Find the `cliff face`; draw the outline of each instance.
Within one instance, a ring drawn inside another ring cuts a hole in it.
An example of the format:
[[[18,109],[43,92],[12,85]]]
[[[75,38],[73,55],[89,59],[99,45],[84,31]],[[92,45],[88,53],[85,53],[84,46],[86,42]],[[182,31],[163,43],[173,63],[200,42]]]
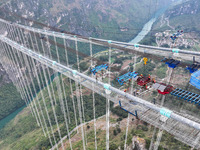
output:
[[[200,17],[200,1],[198,0],[189,0],[172,8],[167,11],[166,12],[163,17],[159,20],[155,26],[157,28],[163,28],[166,26],[171,27],[169,28],[174,27],[174,29],[182,29],[187,32],[193,32],[200,31],[200,25],[199,27]]]
[[[171,17],[170,18],[186,15],[194,15],[194,16],[200,13],[200,1],[198,0],[191,0],[175,7],[167,12],[166,15],[167,16]]]
[[[12,82],[11,81],[8,76],[5,70],[1,64],[0,65],[0,87],[5,84],[8,83]]]
[[[57,27],[62,28],[68,31],[83,35],[88,36],[98,37],[125,41],[131,39],[135,34],[139,32],[143,25],[153,14],[157,9],[169,2],[166,0],[128,0],[124,1],[124,0],[70,0],[21,0],[16,1],[12,0],[6,4],[2,6],[1,13],[3,16],[16,21],[20,21],[20,18],[14,17],[14,14],[17,14],[33,20],[36,20],[49,25]],[[13,12],[10,14],[7,12]],[[12,17],[8,17],[8,13],[10,16]]]

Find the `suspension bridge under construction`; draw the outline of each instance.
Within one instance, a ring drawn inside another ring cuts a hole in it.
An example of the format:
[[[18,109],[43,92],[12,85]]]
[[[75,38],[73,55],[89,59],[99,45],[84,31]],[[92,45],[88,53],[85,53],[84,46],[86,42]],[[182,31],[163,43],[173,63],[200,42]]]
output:
[[[21,96],[25,101],[35,119],[37,124],[41,127],[44,134],[49,139],[52,149],[58,149],[60,144],[64,150],[64,137],[62,137],[55,108],[57,104],[56,99],[58,97],[67,132],[67,138],[70,144],[70,149],[73,149],[73,144],[71,140],[70,122],[75,119],[75,126],[74,130],[81,132],[82,138],[83,150],[87,149],[86,143],[85,120],[83,102],[88,100],[83,100],[83,88],[91,89],[93,97],[93,112],[94,134],[94,149],[98,149],[97,143],[95,98],[96,93],[106,98],[106,149],[109,150],[110,106],[110,101],[117,105],[120,102],[123,109],[129,112],[127,120],[126,134],[124,144],[126,150],[127,137],[129,121],[129,115],[137,113],[137,118],[159,129],[156,141],[152,138],[150,149],[157,150],[160,143],[163,131],[168,132],[180,141],[196,149],[200,149],[200,118],[196,115],[190,114],[185,111],[179,111],[165,104],[165,95],[163,95],[161,104],[153,103],[147,99],[143,99],[133,94],[134,88],[132,85],[130,91],[126,92],[112,85],[111,71],[112,55],[114,50],[121,50],[133,54],[133,60],[137,56],[144,55],[154,59],[160,60],[164,57],[178,59],[182,62],[193,61],[194,56],[197,62],[200,62],[200,52],[143,45],[100,39],[89,37],[89,38],[69,33],[55,31],[47,27],[41,29],[32,27],[10,22],[0,18],[0,47],[1,63],[19,92]],[[106,81],[98,80],[93,73],[89,74],[85,71],[81,71],[80,62],[80,58],[86,58],[90,63],[90,68],[94,68],[95,64],[98,60],[94,57],[94,49],[101,48],[107,50],[108,61],[103,64],[108,64]],[[65,90],[65,86],[69,86],[73,107],[73,112],[69,112],[68,101]],[[60,73],[60,77],[55,78],[55,85],[47,83],[51,77],[52,72],[56,74]],[[53,114],[53,118],[50,117],[47,107],[46,99],[50,99],[50,104]],[[69,62],[71,58],[67,55],[73,52],[76,68]],[[80,52],[80,49],[86,45],[89,56]],[[169,68],[167,83],[169,82],[174,68]],[[66,76],[69,80],[69,85],[65,84],[62,79]],[[48,94],[45,96],[42,90],[45,84]],[[58,131],[59,141],[56,140],[54,130]],[[37,95],[35,82],[41,92]],[[56,127],[51,125],[52,119],[56,121]],[[74,118],[70,118],[70,113],[74,114]],[[135,59],[132,67],[135,69]],[[58,96],[54,93],[57,89]],[[70,48],[70,45],[73,45],[74,49]],[[72,83],[75,83],[75,91]],[[61,49],[64,54],[60,54]],[[133,84],[133,79],[131,84]]]

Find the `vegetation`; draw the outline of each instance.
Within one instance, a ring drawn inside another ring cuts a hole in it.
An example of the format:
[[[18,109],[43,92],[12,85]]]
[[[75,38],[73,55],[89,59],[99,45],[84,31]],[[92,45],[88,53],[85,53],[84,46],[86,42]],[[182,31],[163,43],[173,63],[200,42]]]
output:
[[[30,111],[26,108],[25,110],[12,121],[3,129],[0,132],[0,149],[50,149],[50,144],[48,138],[43,136],[42,130],[33,121],[34,119],[31,115]],[[97,18],[100,16],[92,11],[89,16],[91,17],[89,19],[94,27],[104,22],[108,22],[114,28],[105,28],[109,25],[105,24],[104,23],[101,30],[94,28],[90,29],[94,37],[101,37],[107,39],[122,40],[126,41],[133,37],[133,33],[138,33],[134,31],[121,32],[119,26],[123,25],[125,26],[126,24],[117,22],[112,18],[107,18],[103,13],[99,13],[101,18],[101,23]],[[129,146],[132,142],[132,137],[137,136],[146,139],[146,147],[148,148],[150,143],[149,136],[146,132],[149,130],[146,124],[143,124],[136,127],[132,127],[133,129],[129,131],[128,136],[127,143]],[[123,150],[124,134],[124,130],[118,126],[111,129],[111,135],[110,149],[116,150],[120,146]],[[159,150],[166,149],[188,149],[188,147],[182,144],[173,138],[168,134],[166,134],[161,146],[159,146]],[[93,119],[93,104],[91,92],[88,93],[83,96],[83,103],[85,110],[85,120],[88,121]],[[55,107],[56,113],[58,116],[58,121],[60,126],[62,137],[67,134],[64,122],[63,111],[59,108],[62,108],[59,102],[59,93],[55,93],[57,104]],[[56,124],[51,107],[50,100],[48,97],[47,89],[43,87],[44,94],[46,98],[45,100],[47,104],[48,110],[54,130],[56,141],[59,141],[59,136],[56,130]],[[105,114],[105,98],[95,94],[96,104],[95,102],[96,110],[96,118]],[[70,127],[70,132],[75,126],[72,100],[70,96],[70,92],[69,86],[65,88],[67,95],[68,104],[70,112],[70,117],[72,121]],[[156,66],[154,63],[150,62],[145,67],[141,66],[137,72],[146,76],[154,70]],[[111,108],[112,113],[117,115],[120,117],[116,119],[118,123],[127,117],[127,113],[118,107],[114,108]],[[20,98],[16,96],[16,89],[12,89],[12,86],[7,86],[2,89],[4,94],[5,91],[11,92],[9,90],[13,91],[14,97],[8,99],[13,102],[14,100],[18,99],[16,102],[16,106],[20,105]],[[98,146],[105,147],[105,139],[100,137],[104,136],[105,138],[105,133],[101,130],[97,130],[98,138]],[[85,58],[83,55],[89,55],[88,46],[83,44],[78,43],[80,48],[80,50],[83,54],[80,58],[81,59]],[[162,66],[157,69],[156,73],[159,78],[165,78],[166,67]],[[141,44],[150,45],[156,45],[155,37],[151,37],[142,41]],[[94,133],[90,131],[87,137],[89,142],[88,147],[92,147],[94,137]],[[61,61],[65,63],[65,56],[64,49],[60,48],[59,54]],[[114,58],[114,63],[122,64],[123,61],[129,59],[126,57],[121,57],[118,59]],[[70,64],[76,63],[75,58],[74,51],[69,53],[70,60]],[[88,68],[88,64],[84,62],[80,64],[82,71],[86,70]],[[82,141],[77,141],[73,146],[73,148],[81,148],[82,144]],[[106,49],[105,47],[94,47],[94,53]],[[102,61],[108,61],[108,57],[101,56],[98,58]],[[52,52],[54,58],[56,58],[56,54],[55,47],[51,46],[53,47]],[[123,14],[114,14],[118,17],[124,19],[125,15]],[[6,106],[10,104],[10,102],[6,100],[5,104],[0,106]],[[36,83],[36,89],[38,93],[39,89],[36,80],[33,81]],[[40,102],[43,108],[44,106],[41,100],[41,95],[39,92]],[[92,129],[91,125],[87,125],[87,131]],[[76,110],[78,110],[77,104],[77,100],[75,97]],[[76,16],[78,14],[77,10],[73,12]],[[53,85],[56,90],[56,85],[54,81]],[[133,24],[135,23],[129,20],[129,23]],[[50,130],[49,122],[47,125],[49,130]],[[75,90],[74,83],[73,84],[73,90]],[[0,112],[0,117],[4,113]],[[136,26],[141,26],[141,24],[137,24]],[[0,97],[3,101],[5,98]],[[112,10],[104,10],[108,12]],[[74,49],[74,45],[70,47]],[[44,80],[43,76],[40,80]],[[39,13],[35,16],[39,16],[40,11]],[[136,20],[141,17],[139,17],[134,19]],[[169,45],[164,45],[165,48]],[[74,65],[75,69],[78,66]],[[1,111],[5,108],[0,108]],[[195,112],[199,109],[194,109]],[[46,113],[44,118],[47,118]],[[170,145],[165,144],[170,142]],[[123,36],[127,34],[129,36]],[[32,85],[30,89],[33,89]],[[78,118],[78,124],[80,121]],[[119,36],[114,36],[117,34]],[[58,42],[62,42],[58,40]],[[196,28],[193,29],[197,30]]]
[[[28,108],[25,108],[21,114],[17,115],[17,117],[9,123],[6,127],[1,130],[0,131],[0,149],[30,149],[34,147],[36,149],[47,149],[51,148],[51,146],[49,142],[49,139],[43,135],[41,127],[38,127],[35,121]],[[83,105],[85,109],[85,121],[89,121],[89,120],[93,119],[93,104],[91,91],[89,95],[88,94],[83,96]],[[55,95],[57,103],[57,105],[55,105],[55,109],[60,127],[61,131],[61,136],[63,137],[68,134],[67,133],[66,128],[64,122],[64,118],[59,101],[57,90],[56,90],[55,91]],[[105,114],[106,110],[105,109],[106,102],[105,98],[97,94],[95,94],[96,106],[96,116],[97,118]],[[70,132],[75,126],[75,121],[74,117],[72,100],[70,96],[70,90],[68,85],[65,90],[67,95],[68,104],[70,113],[71,122],[70,127]],[[56,128],[56,124],[51,106],[50,101],[48,97],[47,88],[44,88],[43,90],[46,103],[47,103],[47,107],[51,121],[51,125],[52,123],[54,129]],[[41,98],[41,94],[39,93],[38,95],[42,108],[44,108],[43,102],[42,102]],[[49,131],[50,131],[50,125],[48,122],[46,114],[43,109],[46,120]],[[59,137],[58,133],[55,129],[54,132],[57,141],[59,141]],[[76,96],[75,98],[75,102],[76,110],[78,110]],[[56,89],[56,87],[55,80],[53,83],[54,88]],[[75,91],[74,82],[73,84],[73,88]],[[111,102],[111,109],[113,104]],[[78,123],[80,123],[80,121],[78,118]],[[79,116],[77,111],[77,117]],[[41,116],[41,112],[40,110],[40,114]]]
[[[151,61],[147,62],[147,65],[142,64],[142,66],[136,71],[140,74],[143,74],[143,76],[149,76],[147,75],[151,74],[151,72],[155,69],[156,65],[150,60]]]
[[[162,47],[169,48],[171,47],[167,44],[163,44],[163,45],[160,46]]]
[[[122,118],[127,118],[128,116],[127,112],[123,111],[125,110],[120,109],[120,106],[115,106],[117,107],[113,107],[111,110],[112,113],[117,115],[121,118],[124,119]]]
[[[143,138],[145,143],[144,143],[146,148],[149,149],[150,144],[153,131],[153,128],[150,128],[147,124],[137,120],[135,121],[130,121],[128,133],[127,138],[127,145],[128,147],[132,147],[132,140],[135,136],[137,140],[138,138],[140,142]],[[116,150],[116,148],[124,149],[125,136],[126,130],[126,125],[122,125],[125,124],[121,122],[115,123],[111,123],[110,121],[110,149],[112,149]],[[189,150],[190,148],[184,144],[176,140],[169,134],[165,132],[162,134],[164,134],[161,140],[161,144],[158,149],[161,150]],[[106,131],[98,128],[97,133],[97,141],[98,149],[104,149],[106,146],[105,140],[106,135]],[[94,134],[93,127],[87,130],[87,149],[94,149]],[[82,149],[82,143],[81,139],[73,143],[73,149],[77,148]],[[101,118],[103,119],[97,120],[97,124],[103,123],[103,120],[105,120],[105,118]],[[79,134],[78,134],[73,137],[76,138],[81,135]],[[113,118],[112,114],[109,118]],[[92,122],[89,126],[93,126]],[[69,145],[68,143],[68,147],[69,149]],[[123,122],[125,121],[124,119]]]
[[[130,57],[119,57],[121,58],[116,58],[114,62],[115,63],[119,64],[123,64],[123,61],[126,60],[130,59]]]
[[[85,71],[89,68],[89,64],[87,62],[83,62],[79,64],[80,71],[83,72],[81,71]],[[76,63],[74,66],[74,68],[78,70],[78,67]]]
[[[163,62],[161,66],[157,68],[156,72],[156,76],[160,78],[161,79],[165,78],[166,76],[167,67]]]
[[[176,30],[178,30],[182,29],[183,31],[187,33],[192,32],[196,32],[196,33],[199,37],[199,33],[200,29],[199,24],[200,12],[198,8],[200,5],[200,1],[196,0],[191,0],[177,5],[165,12],[164,17],[169,18],[169,22],[170,26],[174,27],[176,32]],[[171,30],[172,29],[167,26],[167,23],[163,24],[165,25],[160,26],[162,21],[162,18],[160,18],[155,24],[153,28],[153,30],[158,30],[163,31],[169,29]],[[192,20],[192,24],[191,22]],[[185,9],[182,9],[183,8]]]
[[[0,120],[7,116],[8,115],[12,112],[21,107],[25,104],[21,97],[16,88],[12,83],[7,83],[9,84],[5,84],[1,86],[0,91]]]
[[[155,46],[156,44],[156,37],[154,36],[148,36],[148,37],[143,39],[140,43],[141,44],[146,45],[150,45]]]
[[[1,76],[0,79],[1,85],[2,83],[0,90],[0,120],[7,116],[21,107],[26,104],[25,103],[24,100],[23,101],[19,92],[18,92],[16,88],[13,84],[14,83],[5,83],[1,80],[3,80],[3,76]],[[39,86],[37,81],[35,77],[33,81],[34,83],[36,88],[36,92],[39,92]],[[31,91],[33,92],[33,96],[35,96],[34,90],[33,88],[33,84],[30,84]],[[59,74],[55,75],[57,74],[51,76],[51,81],[50,79],[49,83]],[[39,79],[41,83],[41,80],[44,80],[44,76],[42,71],[42,77]],[[41,88],[43,88],[47,85],[45,84],[44,83],[44,87]]]
[[[33,122],[34,118],[31,115],[30,111],[26,107],[21,115],[19,115],[4,128],[0,132],[1,137],[0,138],[0,149],[28,149],[32,148],[41,149],[50,149],[50,144],[48,138],[43,136],[42,130],[37,126],[35,122]],[[132,137],[137,136],[146,140],[147,148],[150,142],[148,139],[152,137],[146,133],[150,133],[147,124],[140,124],[134,127],[130,126],[127,142],[130,145],[132,142]],[[111,139],[111,148],[119,147],[123,148],[124,144],[124,137],[125,129],[120,126],[113,127],[115,128],[110,127]],[[188,150],[188,147],[182,144],[178,141],[174,139],[168,134],[166,134],[166,138],[162,138],[160,149],[172,150],[175,149],[179,150],[180,149]],[[87,122],[93,118],[92,96],[90,92],[83,96],[85,112],[85,118]],[[62,113],[60,104],[58,98],[58,94],[56,91],[55,95],[57,100],[56,110],[56,114],[58,115],[58,121],[60,125],[62,136],[67,135],[66,128],[64,125],[64,119]],[[96,104],[96,117],[102,116],[105,112],[105,98],[95,94]],[[111,121],[114,120],[110,117],[110,123],[119,124],[123,119],[127,117],[127,113],[118,107],[114,108],[111,108],[112,113],[117,115],[118,117],[117,119],[115,118],[116,121]],[[88,143],[88,149],[94,147],[94,132],[92,132],[93,128],[92,124],[88,124],[84,127],[88,129],[87,133]],[[66,86],[66,90],[68,102],[70,112],[70,117],[72,122],[70,126],[71,131],[75,126],[73,111],[72,107],[72,103],[68,86]],[[98,129],[97,131],[98,147],[105,147],[105,131]],[[48,98],[46,98],[47,105],[50,116],[54,129],[56,128],[55,120],[53,118],[53,114],[50,103]],[[82,148],[82,141],[78,141],[73,144],[73,148]],[[154,63],[151,61],[149,70],[153,70]],[[58,132],[55,131],[55,135],[57,140],[59,140]],[[48,94],[46,88],[44,88],[45,98]],[[64,79],[65,83],[68,85],[68,79]],[[53,82],[54,87],[56,88],[55,82]],[[74,83],[73,84],[73,90],[75,90]],[[77,134],[74,132],[74,137]],[[76,105],[77,106],[77,102],[75,98]],[[50,129],[48,123],[48,127],[50,131]],[[42,106],[43,108],[43,104],[41,102]],[[161,66],[161,68],[165,66]],[[76,106],[76,110],[78,109]],[[40,92],[39,95],[40,98]]]

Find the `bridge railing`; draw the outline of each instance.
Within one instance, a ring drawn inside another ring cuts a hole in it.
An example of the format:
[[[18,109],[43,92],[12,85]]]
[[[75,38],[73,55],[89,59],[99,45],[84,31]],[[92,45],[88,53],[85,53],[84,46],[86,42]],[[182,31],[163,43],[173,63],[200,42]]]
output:
[[[132,100],[137,103],[145,106],[146,107],[151,109],[157,112],[160,112],[162,108],[137,97],[134,96],[130,94],[124,92],[111,86],[99,81],[84,74],[72,69],[65,66],[49,59],[36,53],[31,50],[16,43],[12,41],[7,38],[0,36],[0,40],[15,48],[15,49],[20,51],[29,56],[50,67],[53,69],[63,73],[66,76],[68,71],[69,72],[74,75],[74,78],[79,77],[80,77],[94,83],[98,85],[106,90],[106,85],[109,91],[110,90],[113,92],[125,97],[130,100]],[[170,115],[171,118],[180,121],[178,122],[183,122],[183,123],[193,127],[199,130],[200,130],[200,124],[197,123],[186,118],[182,117],[175,113],[171,112]],[[65,69],[66,72],[65,72],[61,72]]]
[[[112,64],[111,58],[115,49],[136,55],[144,55],[147,53],[151,54],[153,58],[162,58],[152,55],[157,55],[157,53],[163,51],[158,55],[165,56],[173,56],[178,53],[180,58],[184,60],[191,60],[193,55],[200,56],[200,52],[193,52],[174,49],[161,48],[120,42],[103,40],[102,39],[88,38],[76,35],[76,36],[68,34],[60,33],[53,31],[32,28],[17,24],[6,22],[8,21],[1,20],[1,25],[4,30],[0,36],[1,43],[3,43],[5,50],[7,46],[12,47],[12,51],[13,55],[17,51],[41,63],[42,67],[44,65],[56,72],[60,72],[62,76],[66,76],[80,84],[102,95],[116,103],[118,102],[119,98],[125,103],[129,104],[130,101],[139,105],[143,112],[144,115],[146,111],[151,110],[152,118],[147,118],[148,114],[141,116],[141,119],[149,123],[154,124],[153,119],[154,117],[158,118],[164,116],[168,118],[168,120],[173,120],[198,130],[200,130],[200,125],[198,120],[181,114],[174,111],[176,106],[170,107],[171,111],[161,106],[156,105],[148,101],[132,95],[132,93],[127,93],[115,87],[111,84],[114,78],[111,78],[112,74],[111,72]],[[94,67],[97,63],[105,63],[109,64],[106,80],[102,81],[89,74],[88,74],[89,70],[81,70],[80,63],[83,61],[90,63],[90,67]],[[99,60],[99,58],[93,54],[95,49],[93,45],[100,46],[95,48],[97,49],[105,50],[104,57],[107,58],[105,61]],[[165,129],[169,132],[171,131],[166,129],[169,127],[162,125],[159,127]],[[31,93],[30,87],[27,87],[24,91]],[[60,94],[59,97],[61,103],[63,98],[64,94]],[[132,107],[127,107],[128,111],[132,112],[133,105]],[[181,133],[176,133],[177,137],[181,137]],[[81,52],[80,49],[86,49],[85,53]],[[38,125],[41,121],[38,114]],[[19,74],[23,65],[21,64],[19,70]],[[62,89],[57,86],[58,92]],[[29,77],[27,77],[26,81],[28,84]],[[24,59],[22,63],[26,63],[26,59]],[[27,66],[28,70],[31,71],[28,64]],[[158,120],[157,124],[158,128],[160,124]],[[153,50],[144,50],[147,48]],[[63,86],[62,81],[60,86]],[[83,58],[87,59],[89,60],[83,60]],[[26,76],[26,73],[22,74]],[[57,81],[55,85],[58,85]],[[81,90],[78,90],[81,94]],[[76,96],[79,98],[80,99],[79,95]],[[35,115],[37,112],[33,112]]]

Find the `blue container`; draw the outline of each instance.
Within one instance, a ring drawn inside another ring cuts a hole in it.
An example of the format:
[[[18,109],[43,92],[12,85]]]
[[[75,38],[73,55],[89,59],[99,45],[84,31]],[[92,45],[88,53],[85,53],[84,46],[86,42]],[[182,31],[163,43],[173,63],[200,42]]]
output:
[[[190,84],[194,86],[199,89],[200,89],[200,70],[199,70],[195,72],[191,75]]]

